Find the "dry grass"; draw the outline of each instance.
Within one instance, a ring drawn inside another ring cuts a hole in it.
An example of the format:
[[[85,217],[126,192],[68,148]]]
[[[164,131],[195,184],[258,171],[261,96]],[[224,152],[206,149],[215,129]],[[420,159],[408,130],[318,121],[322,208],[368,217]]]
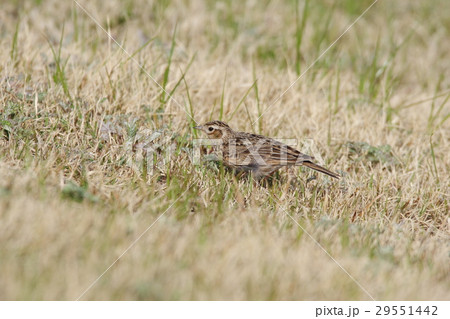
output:
[[[176,299],[260,299],[265,300],[370,299],[308,236],[305,229],[376,299],[450,299],[450,240],[449,197],[450,143],[449,106],[450,72],[450,3],[444,0],[422,1],[380,1],[279,100],[271,104],[372,1],[310,1],[306,12],[303,1],[263,2],[143,1],[79,1],[126,48],[148,73],[143,72],[73,1],[3,1],[0,17],[0,299],[75,299],[166,210],[166,214],[84,295],[83,299],[145,300]],[[211,118],[226,120],[234,128],[282,138],[313,139],[327,166],[346,177],[337,183],[322,176],[306,184],[312,172],[305,170],[282,172],[272,185],[264,187],[236,178],[214,163],[195,165],[191,158],[192,140],[197,137],[189,114],[200,123]],[[141,159],[147,143],[159,144],[163,154],[170,146],[174,154],[163,163],[161,154],[147,166]],[[173,100],[162,92],[149,75],[173,94]],[[148,142],[157,130],[163,133],[158,139]]]

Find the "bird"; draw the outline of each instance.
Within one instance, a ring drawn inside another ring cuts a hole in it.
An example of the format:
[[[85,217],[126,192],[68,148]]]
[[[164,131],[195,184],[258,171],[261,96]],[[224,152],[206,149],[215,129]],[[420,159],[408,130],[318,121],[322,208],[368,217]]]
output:
[[[207,134],[208,138],[216,141],[215,151],[225,166],[233,169],[238,172],[244,172],[251,173],[256,180],[270,175],[280,168],[288,166],[305,166],[334,178],[339,179],[340,175],[314,163],[314,157],[304,154],[292,147],[268,137],[261,135],[244,132],[235,131],[225,122],[215,120],[193,127]]]

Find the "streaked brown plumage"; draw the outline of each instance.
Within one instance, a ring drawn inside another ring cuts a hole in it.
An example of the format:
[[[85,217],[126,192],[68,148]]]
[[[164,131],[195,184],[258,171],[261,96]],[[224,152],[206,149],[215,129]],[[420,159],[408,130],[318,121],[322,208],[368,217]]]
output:
[[[340,176],[318,165],[313,162],[314,158],[304,154],[287,145],[270,138],[260,135],[243,132],[237,132],[231,129],[226,123],[219,121],[213,121],[194,127],[206,133],[210,139],[216,139],[220,142],[218,150],[225,165],[239,171],[251,172],[255,178],[260,178],[269,175],[283,166],[302,165],[310,168],[335,178],[339,178]]]

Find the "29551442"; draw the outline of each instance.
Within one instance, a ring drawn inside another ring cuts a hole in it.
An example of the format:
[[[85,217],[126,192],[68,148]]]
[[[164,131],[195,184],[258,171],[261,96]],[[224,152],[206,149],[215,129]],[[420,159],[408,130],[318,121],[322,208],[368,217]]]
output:
[[[424,306],[426,307],[418,306],[376,306],[377,310],[376,311],[376,316],[393,316],[397,315],[402,316],[408,315],[409,316],[417,315],[422,316],[438,316],[438,306]]]

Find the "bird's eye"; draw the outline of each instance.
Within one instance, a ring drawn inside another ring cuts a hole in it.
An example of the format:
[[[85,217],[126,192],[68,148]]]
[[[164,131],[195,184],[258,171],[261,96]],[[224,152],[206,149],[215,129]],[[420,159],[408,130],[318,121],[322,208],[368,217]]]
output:
[[[210,132],[211,132],[215,129],[213,127],[209,127],[208,130]]]

